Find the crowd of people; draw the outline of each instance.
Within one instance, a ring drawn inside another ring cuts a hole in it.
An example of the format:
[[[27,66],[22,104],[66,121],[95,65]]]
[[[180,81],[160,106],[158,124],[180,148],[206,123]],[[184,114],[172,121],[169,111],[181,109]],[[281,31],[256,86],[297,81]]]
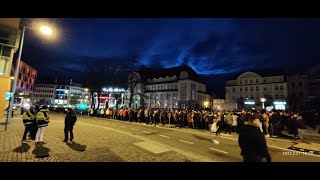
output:
[[[94,117],[114,119],[126,121],[158,125],[157,124],[165,125],[166,124],[172,124],[179,128],[186,127],[194,129],[202,129],[211,132],[211,127],[214,122],[217,122],[218,130],[215,132],[218,136],[221,132],[230,133],[238,133],[238,129],[249,121],[248,116],[252,115],[260,120],[260,125],[259,127],[260,131],[264,133],[266,137],[275,137],[279,136],[283,133],[291,134],[298,139],[298,128],[304,128],[303,118],[299,113],[284,111],[270,111],[270,112],[255,110],[231,111],[225,111],[201,110],[193,109],[195,110],[173,109],[155,109],[151,108],[141,109],[133,109],[127,108],[115,109],[111,108],[107,109],[92,109],[90,108],[87,115]],[[316,127],[319,129],[319,118],[318,113],[315,113],[314,121]]]

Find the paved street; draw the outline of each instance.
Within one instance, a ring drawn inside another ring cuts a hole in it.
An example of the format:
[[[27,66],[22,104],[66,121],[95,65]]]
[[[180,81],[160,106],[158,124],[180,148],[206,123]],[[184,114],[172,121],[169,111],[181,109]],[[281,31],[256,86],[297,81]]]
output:
[[[8,130],[4,132],[4,125],[0,125],[0,162],[31,162],[35,161],[54,162],[158,162],[241,162],[240,150],[237,140],[237,134],[227,135],[223,134],[219,138],[206,132],[190,129],[183,129],[156,127],[149,125],[125,122],[116,120],[94,118],[83,116],[78,116],[78,120],[74,128],[74,143],[63,143],[64,115],[62,114],[50,113],[50,123],[46,130],[44,139],[45,143],[42,148],[35,149],[34,141],[29,142],[22,147],[21,140],[24,128],[20,115],[16,115],[8,126]],[[273,162],[320,162],[320,155],[305,153],[299,153],[299,151],[287,149],[298,144],[292,140],[268,138],[267,141]],[[220,144],[211,143],[213,139],[219,140]],[[319,144],[310,144],[304,146],[310,146],[319,147]],[[50,156],[42,158],[35,158],[46,154]]]

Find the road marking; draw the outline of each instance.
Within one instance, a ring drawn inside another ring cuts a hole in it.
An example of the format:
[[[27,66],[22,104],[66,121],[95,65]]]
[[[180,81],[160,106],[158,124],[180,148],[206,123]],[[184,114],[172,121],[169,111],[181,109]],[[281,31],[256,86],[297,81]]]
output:
[[[162,147],[150,142],[141,142],[137,143],[134,143],[134,145],[139,146],[139,147],[149,151],[155,154],[157,154],[170,151],[169,149]]]
[[[159,135],[159,136],[167,138],[171,138],[170,137],[163,135]]]
[[[146,133],[152,133],[147,131],[146,131],[142,131]]]
[[[133,130],[137,130],[139,129],[131,128]]]
[[[121,126],[119,127],[125,128],[127,127]]]
[[[225,137],[219,137],[222,138],[227,139],[235,141],[238,141],[238,139],[231,138]]]
[[[209,148],[209,149],[219,152],[226,154],[228,154],[228,152],[216,149],[212,148]]]
[[[190,144],[194,144],[194,143],[182,140],[179,140],[179,141]]]

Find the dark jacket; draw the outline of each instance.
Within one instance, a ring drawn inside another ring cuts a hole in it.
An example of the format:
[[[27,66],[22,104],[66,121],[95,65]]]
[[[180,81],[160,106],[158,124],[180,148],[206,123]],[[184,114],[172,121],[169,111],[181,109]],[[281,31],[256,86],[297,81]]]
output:
[[[266,158],[268,162],[271,162],[271,157],[268,151],[268,150],[264,134],[260,131],[259,132],[258,128],[252,125],[245,125],[240,128],[239,133],[239,137],[238,142],[241,149],[241,154],[243,157],[245,162],[261,162],[262,158]]]
[[[74,125],[77,120],[76,114],[75,113],[71,111],[72,112],[68,112],[68,113],[65,117],[65,126],[70,127],[74,126]]]

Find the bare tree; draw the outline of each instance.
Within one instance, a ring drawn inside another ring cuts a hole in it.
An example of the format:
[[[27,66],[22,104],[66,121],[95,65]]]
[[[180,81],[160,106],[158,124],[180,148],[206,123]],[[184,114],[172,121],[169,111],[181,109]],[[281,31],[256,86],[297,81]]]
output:
[[[134,99],[134,96],[139,96],[140,98],[140,102],[142,103],[142,107],[144,110],[144,104],[145,100],[152,100],[154,101],[152,97],[150,95],[146,95],[145,92],[145,84],[141,76],[136,72],[135,72],[129,75],[128,87],[129,93],[129,106],[130,108],[133,103]]]

